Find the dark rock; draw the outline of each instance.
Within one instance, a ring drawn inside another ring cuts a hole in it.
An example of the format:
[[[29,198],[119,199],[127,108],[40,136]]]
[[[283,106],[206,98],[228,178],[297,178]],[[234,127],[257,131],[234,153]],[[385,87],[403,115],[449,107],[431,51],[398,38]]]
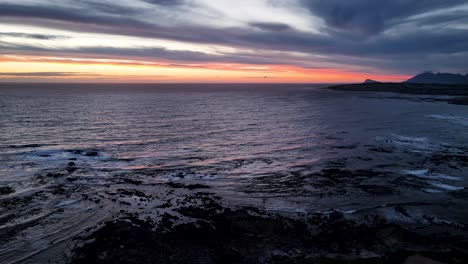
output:
[[[0,195],[7,195],[15,192],[15,190],[11,187],[7,186],[4,186],[0,187]]]
[[[406,217],[409,217],[409,215],[407,211],[401,206],[399,205],[393,208],[400,214]]]
[[[140,180],[136,180],[125,178],[122,179],[122,180],[127,183],[137,185],[139,185],[143,183],[144,182]]]
[[[99,155],[100,154],[96,151],[88,151],[90,152],[86,152],[86,156],[90,157],[94,157]]]
[[[198,189],[205,189],[210,188],[209,186],[201,184],[186,184],[173,182],[169,182],[166,184],[170,187],[175,188],[183,188],[191,190]]]
[[[299,219],[263,212],[257,209],[253,212],[246,208],[231,209],[223,207],[212,199],[209,194],[186,196],[186,200],[192,200],[198,204],[180,208],[177,211],[187,217],[193,218],[193,222],[177,223],[178,217],[166,212],[159,223],[154,223],[150,220],[143,221],[131,216],[105,223],[104,227],[84,239],[90,242],[76,249],[72,263],[172,263],[372,263],[402,263],[421,248],[432,253],[428,257],[439,260],[446,260],[451,263],[464,263],[468,258],[467,253],[456,248],[463,248],[466,244],[456,239],[448,240],[441,238],[433,239],[429,236],[423,236],[374,216],[366,217],[366,222],[360,223],[347,219],[342,213],[333,212],[328,215],[311,214]],[[381,258],[363,259],[360,252],[368,252],[382,256]],[[404,209],[395,208],[403,215]],[[347,256],[343,261],[339,256]],[[276,250],[280,255],[272,254]],[[423,251],[418,254],[427,255]]]
[[[73,162],[70,162],[69,161],[68,166],[74,166],[77,165]]]
[[[68,167],[67,169],[68,173],[72,173],[76,171],[77,170],[79,169],[75,167]]]
[[[37,148],[42,146],[38,144],[26,144],[24,145],[10,145],[9,148]]]
[[[332,146],[332,149],[348,149],[350,150],[355,149],[359,146],[355,145],[344,146],[340,145],[342,146]]]
[[[47,172],[46,177],[56,177],[54,178],[65,176],[63,174],[59,173],[48,173]]]
[[[149,198],[152,196],[147,196],[146,194],[142,192],[137,190],[133,190],[117,189],[117,193],[118,193],[125,196],[129,196],[144,197]]]

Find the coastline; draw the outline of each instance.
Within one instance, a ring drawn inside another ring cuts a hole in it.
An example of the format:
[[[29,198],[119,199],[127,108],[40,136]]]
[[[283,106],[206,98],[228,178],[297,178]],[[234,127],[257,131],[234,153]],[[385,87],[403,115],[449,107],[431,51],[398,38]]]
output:
[[[130,96],[127,91],[115,97],[92,94],[94,101],[85,96],[77,101],[73,90],[68,96],[58,95],[41,102],[64,110],[65,116],[75,117],[71,123],[55,122],[43,129],[27,131],[28,137],[17,140],[24,123],[10,123],[10,139],[0,146],[6,178],[0,188],[1,258],[4,263],[286,263],[420,263],[422,258],[431,259],[431,263],[467,263],[468,253],[466,198],[468,194],[466,175],[467,162],[466,113],[463,108],[440,104],[416,104],[404,101],[441,100],[447,96],[410,96],[340,93],[325,90],[299,88],[291,95],[290,91],[222,93],[175,93],[177,97],[156,91]],[[31,110],[29,96],[11,105],[6,112],[21,116],[24,111],[14,112],[18,105]],[[50,124],[48,111],[35,111],[31,119],[41,123]],[[119,108],[129,110],[114,116],[103,126],[104,113],[112,113],[117,101]],[[194,101],[201,103],[181,116],[180,106]],[[215,115],[227,102],[232,102],[231,109],[221,116]],[[102,129],[106,141],[96,141],[96,128]],[[115,129],[116,120],[128,126],[128,130]],[[45,140],[40,135],[49,133],[59,139]],[[89,133],[72,146],[68,140],[83,137],[83,131]],[[380,112],[371,113],[379,105],[386,105]],[[214,124],[213,131],[209,129],[201,125]],[[134,132],[121,137],[122,130]],[[407,131],[401,128],[412,127],[415,131]],[[251,117],[241,113],[258,113]],[[212,104],[214,99],[224,104]],[[163,112],[164,107],[174,111]]]
[[[468,241],[466,237],[468,226],[465,222],[453,222],[428,214],[419,215],[415,209],[425,204],[407,202],[389,203],[348,211],[337,210],[296,212],[292,211],[268,210],[260,206],[246,205],[208,185],[196,184],[190,180],[184,181],[184,174],[180,173],[181,180],[162,183],[151,183],[134,177],[143,174],[150,177],[160,174],[159,170],[150,169],[118,175],[107,180],[102,189],[91,188],[78,172],[87,170],[74,162],[66,166],[38,174],[32,181],[48,186],[44,191],[16,194],[14,189],[5,189],[1,196],[2,207],[12,212],[19,211],[51,191],[61,199],[55,210],[70,217],[79,212],[83,214],[88,223],[74,233],[51,233],[62,238],[62,243],[53,243],[26,258],[32,257],[31,261],[49,259],[51,252],[61,252],[54,256],[57,263],[188,263],[192,262],[201,263],[364,263],[376,264],[391,263],[465,263],[468,259]],[[364,193],[378,199],[396,191],[392,186],[384,186],[364,184],[380,173],[371,169],[352,170],[331,162],[327,168],[298,178],[317,179],[316,187],[322,189],[320,196],[333,196],[335,187],[345,193],[351,191],[344,187],[351,182]],[[5,241],[14,240],[19,233],[29,228],[41,228],[39,220],[3,228],[2,237]],[[455,168],[465,168],[468,162],[465,156],[455,156],[447,153],[443,156],[432,156],[433,163],[442,166],[448,161]],[[415,172],[405,172],[394,179],[394,186],[421,185],[424,177],[450,177],[445,175],[432,174],[415,176],[415,182],[405,178],[402,174]],[[450,196],[467,197],[466,189],[450,192]],[[392,178],[392,173],[380,172],[384,178]],[[96,152],[77,152],[81,155],[90,155]],[[375,149],[380,152],[387,149]]]
[[[351,84],[332,86],[327,87],[324,89],[339,91],[372,92],[393,93],[413,95],[422,95],[445,96],[453,96],[453,98],[445,99],[439,99],[439,101],[444,101],[450,104],[464,105],[468,105],[468,85],[453,85],[431,84],[400,83],[365,83],[361,84]]]
[[[128,200],[137,196],[136,201],[156,202],[160,200],[165,202],[154,208],[154,213],[160,217],[160,221],[154,222],[151,218],[145,219],[130,210],[121,210],[120,216],[106,222],[97,230],[79,239],[88,243],[73,249],[72,264],[93,263],[160,263],[336,263],[421,263],[464,263],[468,258],[466,241],[458,236],[466,231],[466,226],[435,224],[424,227],[410,228],[390,222],[375,214],[367,214],[357,217],[344,212],[334,211],[319,213],[304,213],[265,211],[254,207],[229,205],[224,198],[205,190],[175,189],[162,185],[157,188],[159,194],[148,194],[143,191],[128,189],[114,195],[120,200]],[[396,206],[402,215],[406,213],[404,207]]]

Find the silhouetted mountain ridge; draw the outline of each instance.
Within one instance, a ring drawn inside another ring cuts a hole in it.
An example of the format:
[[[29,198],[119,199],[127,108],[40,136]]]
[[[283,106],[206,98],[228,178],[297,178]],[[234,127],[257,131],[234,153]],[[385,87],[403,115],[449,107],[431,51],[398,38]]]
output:
[[[381,83],[378,81],[370,79],[366,79],[364,82],[364,84],[375,83]]]
[[[460,74],[446,73],[439,73],[425,72],[415,76],[404,82],[405,83],[410,83],[433,84],[468,84],[468,74],[464,75]]]

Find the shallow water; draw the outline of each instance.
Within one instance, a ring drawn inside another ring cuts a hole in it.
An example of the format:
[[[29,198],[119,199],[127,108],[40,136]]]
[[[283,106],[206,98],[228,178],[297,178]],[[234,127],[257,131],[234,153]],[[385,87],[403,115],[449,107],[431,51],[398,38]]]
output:
[[[235,204],[253,205],[266,210],[302,212],[326,212],[332,210],[353,214],[372,210],[392,221],[413,224],[424,222],[423,214],[452,223],[465,223],[467,219],[467,167],[463,160],[468,150],[467,107],[418,100],[418,96],[405,96],[413,100],[396,99],[389,94],[328,91],[309,85],[76,85],[1,85],[0,91],[0,186],[10,186],[15,192],[0,195],[0,199],[5,205],[0,211],[0,233],[8,238],[0,242],[0,259],[8,263],[38,254],[44,249],[62,251],[60,246],[50,249],[50,243],[58,244],[107,218],[119,209],[112,205],[91,203],[87,198],[98,196],[116,185],[124,186],[133,180],[144,186],[173,182],[208,185],[211,190]],[[391,205],[405,205],[409,215],[402,215],[392,209]],[[330,170],[340,171],[341,178],[330,181]]]

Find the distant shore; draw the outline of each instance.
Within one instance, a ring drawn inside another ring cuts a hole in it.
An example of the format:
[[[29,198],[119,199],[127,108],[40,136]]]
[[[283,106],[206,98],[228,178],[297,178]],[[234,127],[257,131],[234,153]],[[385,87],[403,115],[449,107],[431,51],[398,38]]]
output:
[[[384,92],[419,95],[435,95],[456,96],[453,98],[442,100],[451,104],[468,105],[468,85],[453,85],[431,84],[398,83],[365,83],[361,84],[351,84],[332,86],[325,88],[338,91],[350,91],[373,92]]]

